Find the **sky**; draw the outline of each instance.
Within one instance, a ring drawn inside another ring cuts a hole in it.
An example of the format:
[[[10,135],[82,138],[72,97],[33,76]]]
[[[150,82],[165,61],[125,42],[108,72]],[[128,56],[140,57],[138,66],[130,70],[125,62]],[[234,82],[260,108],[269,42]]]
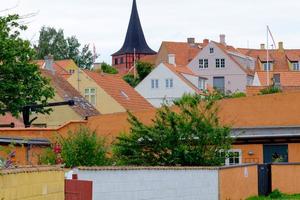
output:
[[[269,25],[276,43],[283,40],[285,48],[300,48],[300,19],[299,15],[300,11],[300,0],[137,0],[137,4],[142,25],[146,39],[148,44],[153,50],[158,51],[162,41],[186,41],[186,37],[194,37],[198,43],[207,38],[215,41],[219,41],[219,34],[226,34],[226,43],[238,47],[242,47],[259,48],[261,43],[266,43],[266,25]],[[17,13],[23,15],[35,12],[35,16],[27,19],[28,30],[21,36],[36,44],[39,36],[39,31],[42,26],[49,26],[63,29],[66,36],[70,36],[75,35],[81,44],[95,44],[97,52],[100,55],[97,61],[103,61],[111,63],[111,59],[110,55],[120,49],[124,41],[131,11],[132,0],[0,0],[0,10],[8,9],[8,11],[0,12],[0,15]]]

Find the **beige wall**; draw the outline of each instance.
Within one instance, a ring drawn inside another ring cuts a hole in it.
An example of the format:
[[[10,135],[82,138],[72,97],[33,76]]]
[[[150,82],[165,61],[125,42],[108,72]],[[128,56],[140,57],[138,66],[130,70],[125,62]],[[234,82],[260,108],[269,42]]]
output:
[[[28,169],[18,169],[6,170],[0,171],[1,174],[0,179],[0,199],[7,200],[54,200],[64,200],[64,172],[60,170],[46,169],[38,168],[32,168]]]
[[[257,165],[253,165],[251,166],[243,166],[224,168],[219,170],[219,199],[222,200],[235,200],[246,199],[247,197],[254,196],[258,195],[258,184]]]
[[[34,114],[30,117],[33,118],[36,116],[39,118],[33,122],[33,126],[35,124],[47,124],[47,127],[56,127],[64,124],[72,120],[83,120],[81,116],[74,111],[70,106],[66,105],[64,106],[62,106],[52,107],[53,111],[49,114],[51,115],[43,114],[37,114],[39,115]],[[65,101],[65,100],[56,94],[54,98],[48,102],[56,102]]]
[[[300,162],[300,143],[292,143],[288,144],[288,161],[291,162]]]
[[[242,163],[263,163],[263,145],[261,144],[244,144],[242,145],[232,145],[232,149],[240,149],[242,152]],[[249,155],[250,150],[252,153],[253,151],[253,155]]]
[[[95,107],[101,114],[105,114],[119,112],[125,112],[126,110],[115,100],[107,93],[93,80],[87,75],[82,71],[79,74],[79,82],[78,79],[78,75],[77,71],[70,77],[69,77],[68,81],[75,89],[79,91],[82,96],[84,96],[85,89],[88,88],[95,88],[96,90],[96,103]]]
[[[300,164],[296,164],[294,165],[272,165],[272,190],[277,189],[284,193],[292,194],[296,194],[300,193]]]

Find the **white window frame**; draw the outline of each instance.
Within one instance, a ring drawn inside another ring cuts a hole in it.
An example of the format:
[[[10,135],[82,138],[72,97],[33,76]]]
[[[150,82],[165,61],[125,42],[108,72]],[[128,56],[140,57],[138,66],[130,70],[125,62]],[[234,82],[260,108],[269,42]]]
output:
[[[264,71],[271,71],[272,67],[272,62],[265,62],[264,61],[263,66]],[[268,68],[270,69],[267,69]]]
[[[300,71],[300,66],[299,62],[292,62],[293,70],[294,71]]]
[[[169,89],[173,88],[173,79],[172,78],[169,78],[165,79],[165,86],[168,90]]]
[[[213,54],[214,53],[214,49],[215,48],[211,47],[209,49],[210,54]]]
[[[238,156],[239,160],[239,163],[230,163],[230,158],[228,157],[225,158],[225,165],[228,166],[237,165],[242,164],[242,150],[240,149],[232,149],[228,150],[228,153],[239,153],[239,158]]]
[[[225,68],[226,64],[225,59],[223,58],[221,59],[220,60],[220,68]]]
[[[206,80],[200,77],[198,79],[198,88],[201,90],[205,90],[206,88]]]
[[[159,87],[159,80],[157,79],[151,79],[151,89],[158,89]]]
[[[220,63],[221,65],[220,60],[218,57],[216,60],[215,58],[215,66],[216,68],[220,68]]]
[[[208,59],[199,59],[199,68],[203,69],[204,68],[208,68]]]
[[[96,88],[85,88],[84,93],[85,98],[89,101],[88,102],[95,106],[97,103],[97,95]],[[92,102],[92,96],[94,96],[95,102]],[[94,90],[94,92],[91,91]]]

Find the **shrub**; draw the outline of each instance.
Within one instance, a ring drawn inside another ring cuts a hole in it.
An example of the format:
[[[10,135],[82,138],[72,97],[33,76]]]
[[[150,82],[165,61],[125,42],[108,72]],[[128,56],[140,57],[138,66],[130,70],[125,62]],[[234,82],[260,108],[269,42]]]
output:
[[[260,94],[263,95],[277,93],[281,93],[282,91],[279,87],[271,86],[269,87],[268,87],[264,89],[260,90]]]
[[[53,150],[53,149],[49,147],[49,148],[44,149],[42,153],[38,156],[39,162],[39,164],[48,165],[52,165],[56,164],[56,155]]]
[[[271,192],[269,196],[271,199],[275,199],[282,198],[283,197],[283,193],[282,193],[277,189],[275,189],[275,190]]]
[[[101,69],[104,73],[111,74],[117,74],[118,72],[119,71],[115,68],[111,66],[104,62],[101,64]]]
[[[62,148],[61,152],[61,156],[66,167],[85,166],[101,166],[107,164],[107,160],[106,156],[107,150],[105,147],[105,142],[104,138],[100,137],[94,132],[85,127],[80,127],[80,129],[74,132],[69,132],[67,137],[61,137],[58,141]]]

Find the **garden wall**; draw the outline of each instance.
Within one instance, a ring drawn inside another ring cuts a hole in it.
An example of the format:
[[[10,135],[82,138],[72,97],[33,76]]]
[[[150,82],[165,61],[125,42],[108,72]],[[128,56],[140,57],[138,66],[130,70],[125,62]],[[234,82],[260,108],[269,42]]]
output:
[[[93,181],[93,199],[110,200],[120,199],[125,200],[137,200],[141,199],[162,200],[195,200],[202,199],[217,200],[244,199],[250,196],[257,195],[257,165],[243,165],[235,167],[108,167],[82,167],[75,170],[80,180],[84,180]]]
[[[64,200],[64,172],[61,168],[55,167],[29,167],[27,168],[20,168],[5,170],[0,170],[0,199],[7,200],[38,200],[42,199],[44,200],[48,199],[55,200]]]
[[[278,164],[280,163],[276,164],[272,164],[271,168],[272,172],[272,190],[277,189],[284,193],[293,194],[299,194],[300,192],[300,163],[286,163]]]

